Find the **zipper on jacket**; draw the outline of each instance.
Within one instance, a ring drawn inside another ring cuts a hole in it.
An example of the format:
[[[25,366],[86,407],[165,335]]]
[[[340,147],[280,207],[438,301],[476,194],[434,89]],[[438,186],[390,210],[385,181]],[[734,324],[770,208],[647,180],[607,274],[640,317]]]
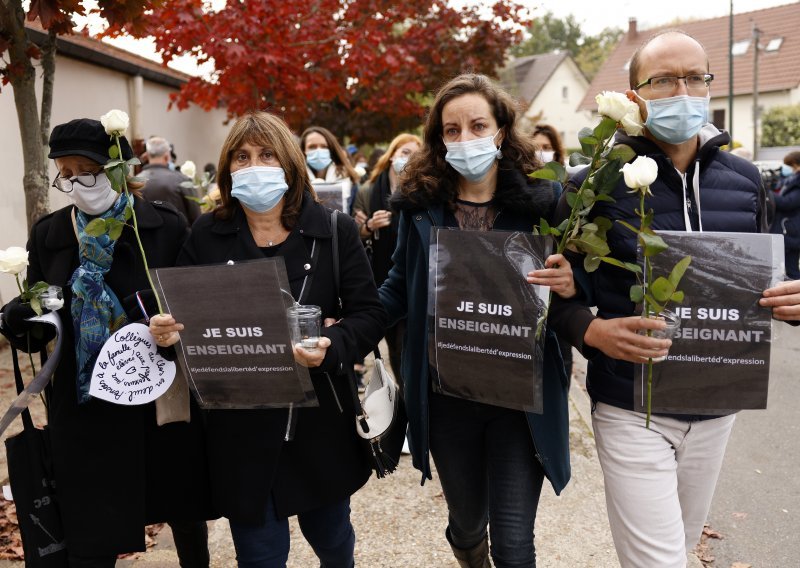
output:
[[[333,396],[338,408],[340,413],[343,413],[343,408],[341,404],[338,396],[335,390],[333,382],[328,372],[325,373],[325,374],[329,383]],[[350,380],[350,377],[347,377],[347,380]]]
[[[292,422],[293,418],[293,404],[290,404],[289,409],[284,441],[291,441],[293,438],[293,430],[292,426],[293,426]]]

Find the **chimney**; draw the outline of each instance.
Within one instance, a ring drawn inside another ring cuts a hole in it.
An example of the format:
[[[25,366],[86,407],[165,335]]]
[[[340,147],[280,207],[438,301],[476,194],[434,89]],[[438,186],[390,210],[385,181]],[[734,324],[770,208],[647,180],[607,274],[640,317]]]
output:
[[[637,22],[636,17],[630,17],[629,20],[628,30],[628,34],[627,34],[630,39],[634,39],[638,37]]]

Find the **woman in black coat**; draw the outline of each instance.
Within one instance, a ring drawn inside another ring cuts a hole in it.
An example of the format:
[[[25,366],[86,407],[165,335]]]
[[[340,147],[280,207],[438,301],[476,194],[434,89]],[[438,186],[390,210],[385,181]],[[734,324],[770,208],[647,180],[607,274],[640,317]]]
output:
[[[28,282],[44,281],[62,288],[66,301],[58,313],[63,323],[64,348],[52,382],[52,396],[47,400],[55,481],[70,566],[107,568],[115,565],[117,554],[145,550],[144,525],[171,520],[182,567],[209,567],[205,519],[211,518],[202,430],[199,420],[157,425],[154,402],[139,406],[117,405],[89,396],[87,374],[77,372],[75,330],[85,333],[81,318],[77,323],[71,313],[80,276],[79,262],[84,273],[91,268],[83,252],[93,239],[81,229],[89,219],[123,207],[125,198],[112,189],[101,165],[106,162],[110,138],[97,120],[79,119],[55,127],[50,139],[50,153],[60,173],[53,184],[75,203],[43,217],[33,226],[27,247],[29,252]],[[186,220],[172,206],[143,201],[135,190],[134,205],[140,235],[150,268],[173,266],[188,232]],[[132,228],[127,224],[114,245],[110,268],[100,277],[105,285],[111,312],[123,307],[128,323],[144,318],[134,299],[135,292],[148,289],[144,265]],[[28,337],[38,337],[24,320],[34,312],[16,299],[4,308],[3,332],[17,349],[29,350]],[[124,159],[134,156],[124,136],[121,140]],[[44,349],[46,341],[31,340],[30,351]],[[98,353],[94,352],[83,367],[90,372]],[[127,322],[113,321],[110,332]],[[192,403],[193,418],[197,417],[197,407]]]
[[[794,280],[800,279],[800,152],[796,151],[787,154],[784,158],[784,165],[793,172],[786,178],[779,194],[775,195],[776,215],[771,227],[771,233],[784,234],[785,262],[785,268],[787,277]]]
[[[338,287],[333,275],[331,212],[316,201],[302,153],[285,123],[277,117],[259,111],[236,121],[222,148],[218,171],[222,206],[198,219],[177,263],[187,265],[214,264],[278,256],[284,259],[293,296],[300,304],[321,306],[323,319],[337,323],[323,329],[318,349],[313,352],[294,346],[295,361],[308,367],[319,403],[318,408],[251,410],[211,410],[206,414],[213,503],[229,519],[239,566],[284,567],[289,553],[288,516],[297,515],[302,531],[324,566],[353,566],[354,534],[349,517],[349,498],[367,481],[371,470],[356,434],[351,386],[353,363],[374,348],[384,333],[385,316],[354,221],[341,214],[338,226],[340,281]],[[150,329],[161,346],[174,345],[183,326],[171,317],[153,317]],[[220,299],[235,301],[235,291],[220,290]],[[337,287],[343,304],[339,309]]]

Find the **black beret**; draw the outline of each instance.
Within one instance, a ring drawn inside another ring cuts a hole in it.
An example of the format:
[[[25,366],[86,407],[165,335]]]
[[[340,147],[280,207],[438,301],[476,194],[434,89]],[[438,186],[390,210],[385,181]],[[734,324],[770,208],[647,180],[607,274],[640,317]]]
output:
[[[106,164],[110,159],[108,151],[113,142],[112,137],[106,133],[100,121],[82,118],[73,120],[64,124],[57,125],[51,133],[49,143],[50,149],[49,158],[53,158],[77,155],[87,157],[102,165]],[[120,140],[122,151],[122,158],[126,160],[133,157],[133,151],[124,135]]]

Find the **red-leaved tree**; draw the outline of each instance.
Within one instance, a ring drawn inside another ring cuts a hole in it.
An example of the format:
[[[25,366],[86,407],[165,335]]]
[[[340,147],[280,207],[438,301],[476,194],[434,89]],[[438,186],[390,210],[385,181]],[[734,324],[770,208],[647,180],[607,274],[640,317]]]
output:
[[[179,109],[193,103],[205,109],[224,107],[232,117],[254,109],[268,109],[282,116],[297,131],[312,123],[324,124],[341,136],[347,134],[360,143],[387,140],[400,131],[419,125],[432,93],[446,80],[466,70],[494,75],[509,46],[520,39],[521,30],[529,24],[523,8],[511,0],[497,0],[480,8],[454,9],[444,0],[251,0],[229,1],[222,11],[207,11],[204,0],[173,0],[154,10],[140,30],[116,24],[106,32],[111,35],[125,31],[141,36],[152,35],[165,61],[190,52],[201,62],[213,61],[215,70],[210,80],[192,78],[172,99]]]
[[[49,137],[55,67],[56,36],[73,33],[72,15],[79,14],[98,13],[117,26],[125,25],[134,32],[141,32],[143,23],[139,18],[143,12],[159,5],[164,0],[100,0],[96,9],[88,9],[78,0],[31,0],[26,13],[22,0],[0,0],[0,57],[0,79],[2,86],[12,85],[20,130],[24,166],[23,186],[26,197],[26,215],[29,227],[40,217],[49,212],[47,165],[46,150]],[[37,44],[25,24],[26,20],[39,25],[47,34],[45,39]],[[42,85],[41,107],[37,102],[36,86],[37,76],[37,65],[41,67]]]

